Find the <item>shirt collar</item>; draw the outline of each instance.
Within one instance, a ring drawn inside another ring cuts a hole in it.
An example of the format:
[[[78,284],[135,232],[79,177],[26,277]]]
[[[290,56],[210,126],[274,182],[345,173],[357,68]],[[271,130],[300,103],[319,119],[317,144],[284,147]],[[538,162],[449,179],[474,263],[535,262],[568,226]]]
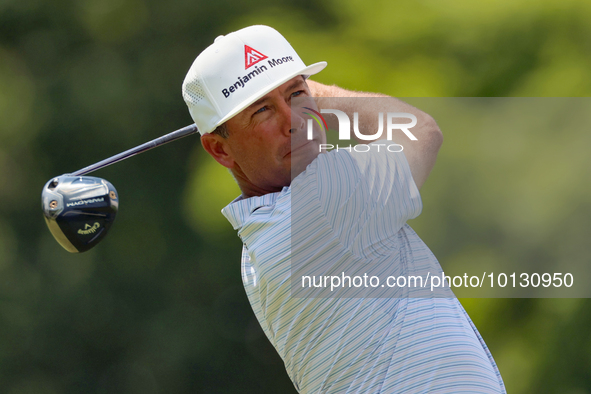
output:
[[[282,191],[280,192],[266,194],[262,196],[258,196],[247,198],[240,196],[233,200],[232,202],[222,209],[222,213],[232,225],[235,230],[239,230],[244,224],[255,210],[261,207],[274,205],[279,196],[288,192],[289,187],[284,187]]]

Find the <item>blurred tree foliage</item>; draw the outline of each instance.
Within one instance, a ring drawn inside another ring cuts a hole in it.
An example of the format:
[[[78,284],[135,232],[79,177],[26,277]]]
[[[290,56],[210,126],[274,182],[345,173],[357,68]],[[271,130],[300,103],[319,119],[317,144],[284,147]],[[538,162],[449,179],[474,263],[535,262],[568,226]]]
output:
[[[122,204],[116,224],[100,246],[82,255],[69,255],[53,240],[41,218],[39,196],[43,184],[53,176],[73,171],[192,122],[180,95],[180,85],[195,56],[217,36],[253,23],[268,24],[283,32],[307,63],[326,59],[330,66],[316,78],[321,82],[404,97],[473,96],[588,96],[591,92],[591,2],[585,0],[511,1],[372,1],[348,0],[255,2],[188,0],[156,1],[152,0],[0,0],[0,338],[0,391],[11,394],[98,393],[259,393],[294,392],[277,355],[260,330],[242,289],[239,264],[240,241],[218,211],[239,193],[229,174],[208,159],[193,136],[95,173],[117,186]],[[589,186],[589,124],[583,124],[566,134],[514,135],[509,156],[474,155],[474,144],[495,143],[494,130],[443,130],[447,138],[434,174],[423,190],[424,214],[412,224],[445,266],[455,260],[482,261],[492,256],[534,263],[539,259],[570,258],[589,262],[588,236],[591,222],[591,190]],[[511,393],[591,393],[590,302],[583,299],[466,299],[462,301],[488,343]],[[488,217],[481,212],[498,212],[498,216]]]

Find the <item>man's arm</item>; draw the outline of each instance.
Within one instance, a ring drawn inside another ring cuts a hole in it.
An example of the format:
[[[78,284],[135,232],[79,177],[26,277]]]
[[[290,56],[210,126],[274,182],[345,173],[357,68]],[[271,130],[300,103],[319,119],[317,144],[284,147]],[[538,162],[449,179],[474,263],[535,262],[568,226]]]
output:
[[[434,166],[439,149],[443,141],[443,136],[435,120],[428,114],[398,99],[377,93],[355,92],[335,86],[330,86],[307,80],[308,85],[313,96],[317,98],[317,103],[320,108],[327,108],[338,109],[348,113],[359,112],[359,131],[367,130],[374,133],[378,128],[377,112],[401,112],[413,114],[417,119],[417,124],[410,130],[417,139],[416,141],[411,140],[403,133],[393,133],[393,142],[403,146],[404,153],[408,161],[415,184],[420,189]],[[364,97],[379,97],[383,100],[372,100],[364,101],[358,99]],[[327,122],[336,121],[336,116],[327,116]],[[337,100],[331,101],[330,98],[340,98]],[[337,128],[335,123],[331,128]],[[360,141],[366,144],[370,141]],[[346,100],[342,98],[351,98],[351,100]]]

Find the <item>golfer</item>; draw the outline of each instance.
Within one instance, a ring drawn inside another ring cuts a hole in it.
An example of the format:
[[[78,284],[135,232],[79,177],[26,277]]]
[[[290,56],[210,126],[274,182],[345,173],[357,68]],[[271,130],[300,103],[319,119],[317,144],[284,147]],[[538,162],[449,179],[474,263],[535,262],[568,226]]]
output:
[[[355,98],[381,95],[353,92],[312,82],[308,77],[321,71],[327,64],[322,62],[306,66],[285,38],[272,28],[265,26],[251,26],[218,38],[195,59],[183,83],[183,97],[200,132],[203,147],[218,163],[230,170],[243,193],[222,210],[243,242],[242,278],[249,301],[263,330],[281,357],[296,389],[301,393],[505,393],[504,385],[494,360],[481,337],[456,297],[413,297],[411,288],[398,289],[395,297],[346,297],[333,297],[293,296],[293,282],[302,287],[294,272],[316,274],[383,264],[398,275],[412,274],[427,267],[434,272],[442,269],[434,256],[405,221],[419,215],[422,208],[419,190],[433,167],[442,139],[440,130],[429,115],[395,98],[385,98],[389,108],[374,108],[369,104],[354,109],[359,115],[359,129],[370,127],[367,114],[392,112],[406,114],[417,119],[411,134],[417,139],[412,141],[402,132],[385,142],[404,146],[403,152],[374,151],[358,152],[353,149],[328,150],[324,128],[316,126],[310,131],[306,117],[291,104],[301,99],[319,98],[319,107],[346,110],[359,103]]]

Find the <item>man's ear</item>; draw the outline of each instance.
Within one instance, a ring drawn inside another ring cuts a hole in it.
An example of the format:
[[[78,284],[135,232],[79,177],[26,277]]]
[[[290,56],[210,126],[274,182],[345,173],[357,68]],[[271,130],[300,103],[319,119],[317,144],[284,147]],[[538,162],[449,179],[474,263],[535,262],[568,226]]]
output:
[[[208,133],[201,136],[201,142],[205,150],[219,163],[225,167],[231,169],[234,167],[235,163],[230,151],[227,143],[225,139],[217,134]]]

